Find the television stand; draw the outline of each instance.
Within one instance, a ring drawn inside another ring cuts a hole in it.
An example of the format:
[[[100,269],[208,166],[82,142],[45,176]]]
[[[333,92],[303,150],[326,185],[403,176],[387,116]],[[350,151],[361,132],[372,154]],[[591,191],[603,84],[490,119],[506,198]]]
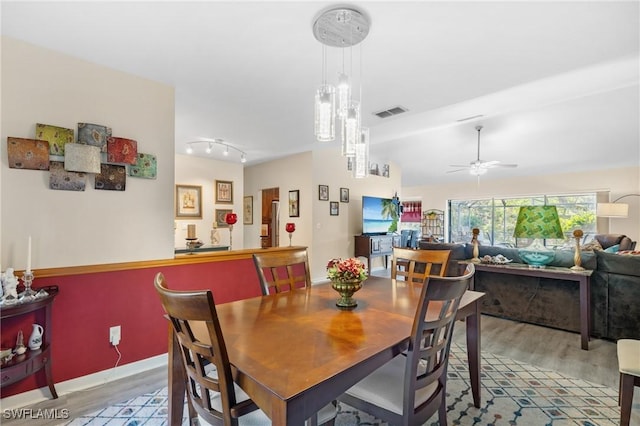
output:
[[[388,256],[393,254],[393,246],[400,246],[400,236],[393,234],[388,234],[384,235],[355,235],[355,257],[363,257],[367,258],[367,267],[370,272],[371,268],[371,258],[384,256],[384,265],[386,270],[388,267]]]

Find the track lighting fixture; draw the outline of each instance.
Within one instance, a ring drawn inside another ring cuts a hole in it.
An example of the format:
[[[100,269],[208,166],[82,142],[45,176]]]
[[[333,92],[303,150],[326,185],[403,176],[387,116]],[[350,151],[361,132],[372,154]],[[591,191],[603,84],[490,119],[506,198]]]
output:
[[[214,146],[219,146],[224,147],[223,155],[229,157],[230,149],[235,151],[240,154],[240,159],[241,163],[245,163],[247,160],[245,152],[238,148],[228,143],[221,139],[217,139],[207,140],[206,139],[189,142],[186,143],[186,154],[193,154],[194,150],[193,146],[200,144],[208,144],[204,151],[208,154],[212,154]]]

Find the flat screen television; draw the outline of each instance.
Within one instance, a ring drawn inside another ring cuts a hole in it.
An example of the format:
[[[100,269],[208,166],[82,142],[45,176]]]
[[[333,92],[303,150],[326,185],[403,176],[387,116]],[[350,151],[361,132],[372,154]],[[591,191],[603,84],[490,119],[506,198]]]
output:
[[[398,217],[398,206],[394,204],[392,199],[370,196],[362,196],[362,215],[363,235],[379,235],[397,231]]]

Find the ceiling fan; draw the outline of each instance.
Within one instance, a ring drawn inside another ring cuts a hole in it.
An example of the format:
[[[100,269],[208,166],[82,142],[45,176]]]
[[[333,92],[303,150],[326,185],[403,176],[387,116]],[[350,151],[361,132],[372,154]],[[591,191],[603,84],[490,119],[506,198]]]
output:
[[[470,174],[478,176],[485,174],[490,168],[499,167],[517,167],[517,164],[512,164],[502,163],[499,161],[485,161],[480,159],[480,132],[484,126],[479,125],[474,128],[478,131],[477,154],[477,158],[475,161],[471,161],[468,165],[450,165],[450,167],[457,167],[458,169],[449,171],[446,173],[452,173],[461,171],[468,170]]]

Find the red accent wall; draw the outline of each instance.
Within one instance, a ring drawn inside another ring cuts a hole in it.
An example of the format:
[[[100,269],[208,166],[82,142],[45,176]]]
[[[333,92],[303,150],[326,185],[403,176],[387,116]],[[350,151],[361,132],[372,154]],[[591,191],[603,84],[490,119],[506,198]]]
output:
[[[52,369],[54,382],[58,383],[115,367],[118,355],[109,342],[109,327],[119,325],[123,328],[119,349],[122,354],[121,365],[149,358],[167,352],[167,340],[168,323],[163,316],[164,312],[154,288],[153,282],[156,274],[161,271],[166,277],[169,287],[173,289],[211,289],[216,304],[253,297],[261,295],[259,282],[252,259],[234,260],[99,273],[41,278],[35,277],[33,288],[56,284],[60,291],[53,303],[52,346]],[[45,314],[35,313],[34,315],[3,320],[0,338],[2,347],[14,347],[17,331],[22,329],[26,343],[30,335],[34,321],[42,324]],[[19,382],[2,388],[0,396],[5,397],[46,386],[43,370]]]

